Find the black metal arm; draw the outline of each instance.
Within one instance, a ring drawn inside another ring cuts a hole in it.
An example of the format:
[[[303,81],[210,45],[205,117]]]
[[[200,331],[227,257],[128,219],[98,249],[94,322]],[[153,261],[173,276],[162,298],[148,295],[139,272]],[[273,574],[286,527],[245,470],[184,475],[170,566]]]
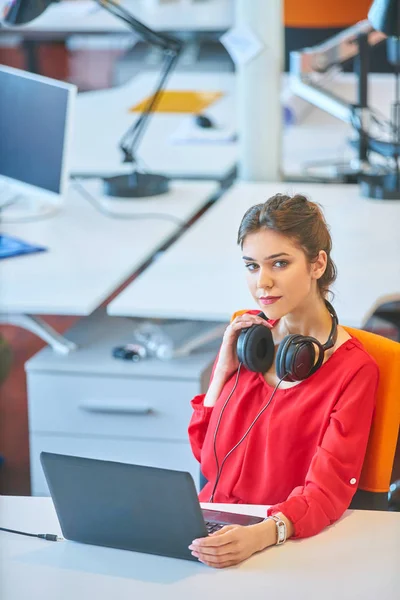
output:
[[[153,93],[150,97],[143,111],[136,121],[123,136],[119,144],[124,156],[124,162],[135,163],[135,152],[148,125],[150,116],[156,107],[161,98],[166,82],[176,63],[182,48],[182,44],[179,40],[152,30],[132,16],[126,9],[116,3],[112,0],[96,0],[97,4],[129,25],[131,29],[140,35],[142,39],[154,46],[161,48],[165,54],[161,76],[159,81]]]

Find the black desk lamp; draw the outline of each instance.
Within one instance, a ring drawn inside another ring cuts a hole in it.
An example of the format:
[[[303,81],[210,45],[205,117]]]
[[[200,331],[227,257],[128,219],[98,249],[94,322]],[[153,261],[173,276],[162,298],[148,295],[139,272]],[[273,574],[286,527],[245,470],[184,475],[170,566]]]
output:
[[[137,120],[122,137],[120,145],[124,158],[124,163],[136,164],[135,154],[150,118],[162,95],[166,82],[176,63],[183,44],[178,40],[152,30],[136,19],[124,8],[112,0],[94,0],[101,6],[112,14],[126,23],[147,42],[162,49],[165,56],[164,63],[159,81],[153,94],[149,99],[145,108]],[[132,173],[108,178],[104,178],[104,190],[107,195],[112,196],[130,198],[146,197],[161,194],[168,191],[169,179],[163,175],[140,172],[135,165]],[[3,16],[1,20],[7,24],[18,25],[25,24],[36,18],[51,4],[60,0],[10,0],[3,10]]]

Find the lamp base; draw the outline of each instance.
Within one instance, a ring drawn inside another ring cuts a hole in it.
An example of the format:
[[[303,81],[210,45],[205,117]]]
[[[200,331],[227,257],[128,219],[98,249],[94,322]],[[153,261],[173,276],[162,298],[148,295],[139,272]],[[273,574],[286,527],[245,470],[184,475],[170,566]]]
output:
[[[370,175],[361,175],[359,180],[362,196],[379,200],[400,200],[400,190],[399,179],[396,173],[394,172],[383,175],[374,174]]]
[[[135,171],[129,174],[111,177],[103,179],[103,190],[105,195],[113,197],[124,198],[144,198],[163,194],[169,192],[169,178],[156,174],[143,173]]]

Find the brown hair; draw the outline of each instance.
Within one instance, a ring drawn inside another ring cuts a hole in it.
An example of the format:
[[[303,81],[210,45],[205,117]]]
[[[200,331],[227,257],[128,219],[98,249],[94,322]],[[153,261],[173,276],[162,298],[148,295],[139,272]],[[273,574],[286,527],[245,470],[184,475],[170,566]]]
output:
[[[237,243],[242,247],[244,239],[248,234],[254,233],[262,229],[269,229],[287,236],[300,248],[304,251],[309,263],[315,262],[321,249],[327,253],[327,264],[325,272],[317,282],[320,293],[325,298],[329,293],[333,295],[329,288],[336,278],[337,274],[336,266],[331,258],[332,240],[321,207],[317,204],[308,200],[305,196],[298,194],[292,196],[277,194],[270,198],[264,203],[255,205],[246,211],[239,228]]]

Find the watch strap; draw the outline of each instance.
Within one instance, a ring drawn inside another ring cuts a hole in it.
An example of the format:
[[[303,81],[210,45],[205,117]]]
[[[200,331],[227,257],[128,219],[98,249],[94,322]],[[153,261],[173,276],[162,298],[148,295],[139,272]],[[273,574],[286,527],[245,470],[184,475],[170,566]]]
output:
[[[280,545],[284,543],[286,540],[287,536],[287,532],[286,523],[279,517],[275,515],[270,515],[264,520],[272,520],[275,522],[276,528],[277,538],[276,545]]]

